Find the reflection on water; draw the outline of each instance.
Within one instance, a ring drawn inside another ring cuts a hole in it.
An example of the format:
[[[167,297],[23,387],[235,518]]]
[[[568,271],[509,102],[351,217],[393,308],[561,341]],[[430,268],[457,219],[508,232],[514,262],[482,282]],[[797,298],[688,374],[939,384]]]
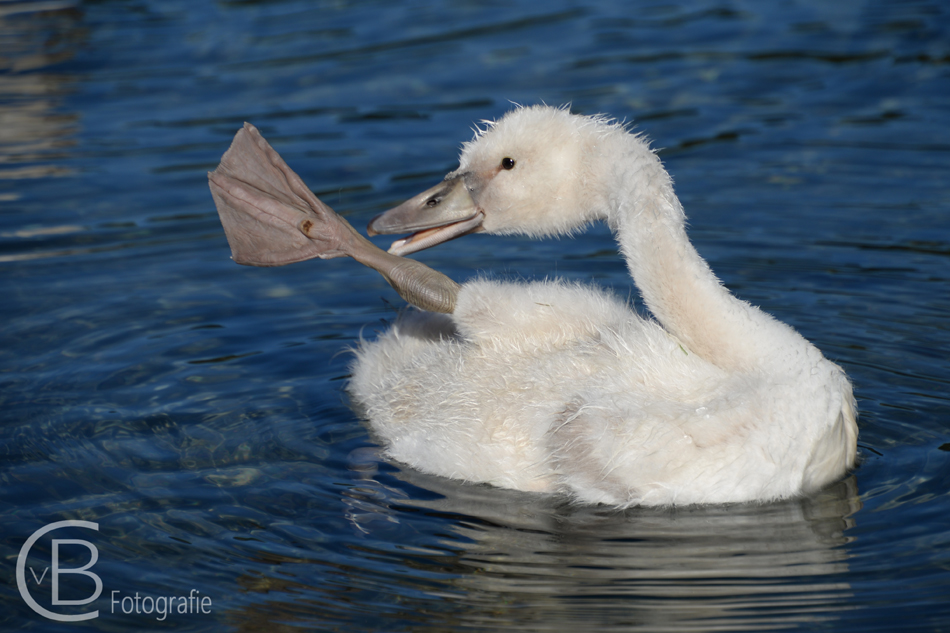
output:
[[[300,623],[318,621],[340,625],[374,623],[352,591],[374,592],[373,602],[386,610],[392,622],[413,622],[424,609],[431,625],[449,630],[480,630],[545,623],[544,630],[628,630],[632,625],[652,630],[753,630],[820,623],[833,615],[851,596],[849,584],[839,579],[848,571],[845,531],[854,526],[853,514],[861,509],[853,475],[813,498],[778,504],[617,511],[566,505],[558,499],[459,483],[408,471],[398,473],[399,480],[431,494],[413,497],[401,486],[385,486],[377,477],[364,449],[359,449],[353,465],[363,478],[344,493],[349,521],[359,537],[347,546],[364,559],[363,567],[331,564],[337,582],[314,582],[328,571],[308,557],[263,556],[279,573],[239,579],[253,605],[242,608],[229,620],[242,630],[257,630],[273,619]],[[396,573],[403,564],[414,570],[400,596],[387,595],[378,584],[381,577]],[[439,523],[442,531],[419,538],[419,525]]]
[[[0,179],[46,178],[72,174],[71,169],[55,162],[64,157],[63,150],[73,146],[79,114],[61,114],[62,98],[72,90],[77,77],[49,68],[70,59],[81,42],[81,30],[78,25],[78,11],[72,2],[54,2],[13,3],[0,5]],[[6,199],[15,199],[15,194],[7,193]]]

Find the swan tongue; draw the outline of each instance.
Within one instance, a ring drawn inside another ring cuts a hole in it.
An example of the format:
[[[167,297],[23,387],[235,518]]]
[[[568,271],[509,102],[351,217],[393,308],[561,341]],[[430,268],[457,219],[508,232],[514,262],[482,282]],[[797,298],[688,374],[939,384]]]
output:
[[[403,256],[423,250],[466,234],[479,231],[484,217],[480,212],[470,219],[440,227],[419,231],[406,238],[395,240],[387,251],[393,255]]]
[[[396,207],[377,216],[370,221],[367,230],[370,235],[384,234],[413,233],[410,237],[395,241],[389,250],[393,254],[404,255],[418,251],[480,229],[484,216],[472,199],[465,181],[465,174],[460,174],[447,179]]]

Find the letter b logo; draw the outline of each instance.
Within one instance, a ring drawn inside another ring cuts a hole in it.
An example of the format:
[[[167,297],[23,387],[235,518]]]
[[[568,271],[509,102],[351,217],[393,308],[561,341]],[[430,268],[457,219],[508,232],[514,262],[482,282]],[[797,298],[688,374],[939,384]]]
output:
[[[79,539],[52,539],[51,581],[52,585],[52,606],[72,606],[88,604],[99,598],[103,588],[102,582],[98,575],[88,570],[98,561],[98,551],[95,545],[87,541]],[[27,584],[26,565],[30,550],[41,537],[50,532],[64,527],[79,527],[98,531],[98,523],[78,520],[66,520],[50,524],[34,532],[23,545],[17,559],[16,575],[18,587],[22,598],[35,612],[49,619],[64,622],[76,622],[96,618],[99,614],[98,610],[72,615],[54,613],[40,605],[31,595]],[[95,592],[88,598],[72,600],[60,599],[59,585],[60,575],[75,574],[91,577],[95,584]],[[87,548],[90,554],[89,562],[79,568],[61,568],[59,561],[59,549],[61,545],[81,545]],[[31,566],[34,580],[39,584],[44,576],[37,576]]]

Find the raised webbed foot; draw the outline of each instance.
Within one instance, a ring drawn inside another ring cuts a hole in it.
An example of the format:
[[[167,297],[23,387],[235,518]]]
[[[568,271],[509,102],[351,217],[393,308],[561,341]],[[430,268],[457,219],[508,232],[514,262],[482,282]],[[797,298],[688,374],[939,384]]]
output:
[[[349,256],[381,273],[400,295],[410,303],[426,310],[449,313],[453,311],[459,287],[454,281],[419,262],[390,254],[378,248],[357,232],[346,220],[317,198],[251,124],[244,123],[216,169],[209,173],[209,185],[235,261],[240,264],[258,266],[278,266],[314,258],[326,259]]]

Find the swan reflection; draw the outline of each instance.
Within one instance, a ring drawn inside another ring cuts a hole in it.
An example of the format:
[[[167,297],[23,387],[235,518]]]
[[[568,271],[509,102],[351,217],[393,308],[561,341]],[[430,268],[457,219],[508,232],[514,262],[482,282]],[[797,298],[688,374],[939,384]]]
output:
[[[240,579],[252,604],[229,617],[241,630],[254,630],[278,619],[299,625],[390,626],[403,620],[437,630],[527,628],[559,631],[628,629],[665,630],[757,629],[764,626],[812,624],[834,619],[849,597],[847,532],[853,525],[853,515],[862,507],[853,475],[811,497],[775,503],[616,510],[603,506],[578,506],[559,496],[541,495],[461,483],[407,469],[396,473],[397,481],[374,468],[375,449],[366,448],[350,455],[359,482],[344,495],[353,540],[330,544],[313,542],[313,557],[262,556],[275,571],[263,578],[248,576]],[[376,605],[378,620],[363,611],[367,601]],[[300,527],[318,534],[320,526]]]

